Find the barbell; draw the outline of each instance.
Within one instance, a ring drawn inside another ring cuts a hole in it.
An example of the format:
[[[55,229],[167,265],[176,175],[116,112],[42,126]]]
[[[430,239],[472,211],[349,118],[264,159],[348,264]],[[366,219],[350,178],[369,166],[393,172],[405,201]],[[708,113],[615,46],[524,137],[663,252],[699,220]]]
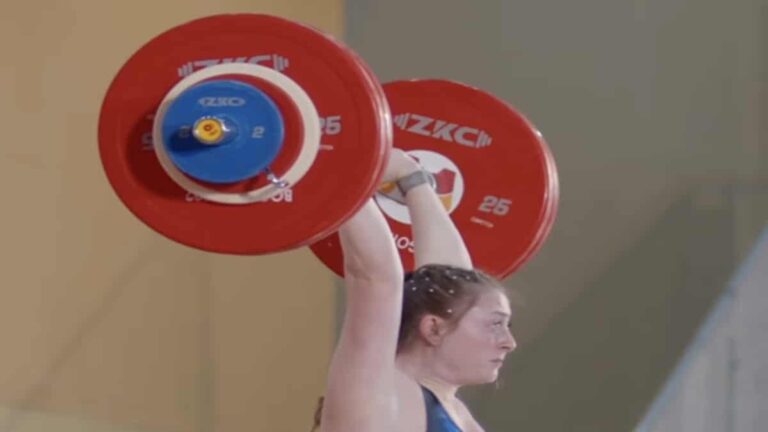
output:
[[[477,266],[497,277],[506,277],[534,255],[550,233],[557,211],[559,191],[555,161],[540,132],[511,105],[480,89],[443,79],[396,81],[382,85],[361,58],[343,44],[318,30],[279,17],[257,14],[234,14],[205,17],[177,26],[150,40],[126,61],[109,86],[101,107],[98,132],[100,157],[107,177],[118,197],[133,214],[158,233],[193,248],[225,254],[260,255],[307,246],[337,274],[342,274],[341,248],[335,233],[372,195],[387,218],[406,269],[414,266],[409,214],[395,186],[380,184],[392,144],[416,158],[435,180],[433,186],[463,237]]]

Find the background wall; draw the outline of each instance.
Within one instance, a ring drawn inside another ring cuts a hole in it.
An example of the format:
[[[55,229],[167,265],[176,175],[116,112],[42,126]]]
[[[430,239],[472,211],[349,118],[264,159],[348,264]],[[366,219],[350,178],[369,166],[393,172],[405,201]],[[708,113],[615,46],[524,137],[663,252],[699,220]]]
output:
[[[0,236],[0,431],[82,430],[168,431],[309,430],[317,398],[322,392],[333,340],[334,288],[332,275],[306,251],[254,258],[215,256],[174,244],[148,229],[125,209],[109,187],[98,158],[96,131],[101,98],[123,62],[147,40],[169,28],[198,17],[223,12],[268,12],[296,19],[340,36],[343,31],[343,9],[341,0],[302,1],[218,0],[104,2],[93,0],[47,0],[5,4],[0,19],[0,114],[4,143],[0,149],[2,216]]]
[[[521,344],[504,372],[500,389],[486,388],[466,393],[476,413],[489,430],[578,431],[630,431],[643,414],[747,250],[768,218],[762,192],[744,204],[735,204],[735,191],[752,188],[765,191],[768,168],[768,10],[762,0],[737,0],[728,4],[714,0],[691,0],[614,2],[595,0],[573,2],[488,0],[471,2],[456,0],[360,0],[347,3],[347,42],[367,60],[383,81],[425,77],[441,77],[462,81],[490,91],[512,103],[542,130],[558,163],[561,183],[560,212],[551,236],[541,253],[508,281],[519,298],[513,329]]]
[[[768,413],[764,408],[768,403],[768,342],[764,336],[768,326],[768,320],[764,312],[768,299],[768,292],[765,288],[768,280],[768,230],[765,230],[752,253],[729,284],[728,289],[696,336],[695,340],[662,392],[637,430],[639,432],[668,431],[704,431],[709,432],[762,430],[768,422]]]
[[[541,130],[553,150],[561,178],[561,211],[552,236],[539,258],[514,278],[527,296],[538,304],[535,316],[526,316],[526,334],[538,334],[555,314],[576,297],[588,281],[600,276],[620,250],[628,247],[666,211],[670,204],[702,183],[765,176],[768,165],[765,118],[768,92],[767,22],[763,1],[740,0],[727,5],[714,0],[607,2],[598,0],[576,3],[494,0],[469,3],[458,0],[390,1],[360,0],[347,4],[347,40],[371,65],[382,81],[420,77],[443,77],[466,82],[490,91],[513,104]]]

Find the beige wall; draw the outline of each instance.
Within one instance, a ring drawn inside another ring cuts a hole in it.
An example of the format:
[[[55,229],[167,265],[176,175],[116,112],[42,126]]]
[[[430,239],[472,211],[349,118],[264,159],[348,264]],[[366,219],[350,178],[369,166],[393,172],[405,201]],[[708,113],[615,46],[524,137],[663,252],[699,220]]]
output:
[[[2,214],[0,236],[0,431],[87,430],[85,424],[109,425],[115,430],[173,431],[308,430],[317,396],[321,393],[333,338],[334,279],[306,250],[266,257],[216,256],[177,245],[157,235],[132,216],[115,197],[102,172],[95,138],[100,101],[112,78],[126,58],[150,38],[168,28],[197,17],[224,12],[268,12],[296,19],[338,35],[342,34],[342,0],[237,1],[233,0],[171,2],[136,0],[124,3],[90,0],[44,0],[40,2],[11,2],[0,15],[0,123],[4,132],[0,155]]]

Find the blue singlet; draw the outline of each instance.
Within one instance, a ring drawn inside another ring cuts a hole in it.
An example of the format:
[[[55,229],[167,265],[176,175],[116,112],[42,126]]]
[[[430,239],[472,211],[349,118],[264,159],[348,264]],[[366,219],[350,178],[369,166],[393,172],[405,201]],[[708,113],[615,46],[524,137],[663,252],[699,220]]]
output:
[[[426,407],[427,425],[427,432],[463,432],[456,424],[450,417],[445,409],[435,395],[429,390],[422,386],[423,393]]]

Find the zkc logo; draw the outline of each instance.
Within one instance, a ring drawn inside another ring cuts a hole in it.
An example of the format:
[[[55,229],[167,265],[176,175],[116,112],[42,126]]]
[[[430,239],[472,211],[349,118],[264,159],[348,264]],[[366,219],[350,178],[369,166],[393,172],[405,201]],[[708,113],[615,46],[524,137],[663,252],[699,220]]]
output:
[[[429,117],[411,113],[395,115],[394,120],[394,124],[399,128],[405,131],[420,135],[438,139],[448,142],[454,142],[461,145],[474,148],[483,148],[491,145],[493,140],[485,131],[470,127],[435,119]]]
[[[280,73],[291,65],[288,59],[277,54],[270,55],[260,55],[248,57],[248,56],[227,58],[199,60],[191,61],[178,68],[178,73],[179,77],[185,77],[200,69],[220,64],[239,63],[256,64],[273,68]]]
[[[246,103],[245,99],[238,97],[203,97],[198,100],[199,104],[204,107],[237,107],[244,106]]]

